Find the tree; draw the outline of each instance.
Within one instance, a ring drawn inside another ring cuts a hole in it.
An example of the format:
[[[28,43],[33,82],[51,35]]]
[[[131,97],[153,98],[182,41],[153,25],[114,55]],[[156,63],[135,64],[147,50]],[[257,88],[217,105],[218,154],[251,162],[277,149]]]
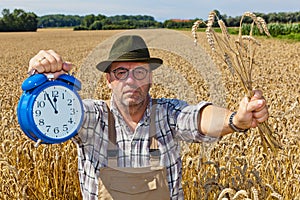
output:
[[[88,27],[89,27],[94,23],[95,19],[95,15],[93,14],[89,14],[91,15],[86,15],[83,20],[82,23],[83,26]]]
[[[102,28],[102,22],[100,21],[94,21],[93,24],[90,25],[89,29],[92,30],[101,30]]]
[[[37,29],[37,16],[33,13],[30,12],[28,13],[21,9],[15,9],[11,14],[9,9],[3,9],[2,13],[3,17],[4,18],[0,19],[1,23],[0,24],[0,31],[36,31]]]
[[[38,27],[42,28],[47,27],[69,27],[76,26],[80,25],[83,18],[77,15],[69,15],[55,14],[53,15],[45,15],[41,17],[38,18]]]

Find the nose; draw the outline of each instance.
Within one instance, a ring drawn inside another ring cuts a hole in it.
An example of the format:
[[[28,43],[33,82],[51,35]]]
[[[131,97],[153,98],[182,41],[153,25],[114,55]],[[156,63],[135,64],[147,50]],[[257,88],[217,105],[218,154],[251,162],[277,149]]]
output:
[[[128,73],[128,77],[126,78],[126,82],[129,83],[135,83],[136,79],[134,78],[133,73],[134,72],[130,71]]]

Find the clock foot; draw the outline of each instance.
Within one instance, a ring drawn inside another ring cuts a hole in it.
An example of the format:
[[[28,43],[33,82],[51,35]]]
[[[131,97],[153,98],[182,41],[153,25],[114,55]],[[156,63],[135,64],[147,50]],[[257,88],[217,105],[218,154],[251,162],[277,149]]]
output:
[[[42,141],[41,139],[38,139],[36,143],[35,142],[34,146],[36,149],[40,144]]]

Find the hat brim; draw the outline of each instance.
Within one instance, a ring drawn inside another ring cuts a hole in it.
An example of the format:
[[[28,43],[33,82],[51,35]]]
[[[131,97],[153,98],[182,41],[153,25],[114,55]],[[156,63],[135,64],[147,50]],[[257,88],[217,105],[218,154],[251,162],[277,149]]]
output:
[[[96,65],[96,68],[100,71],[104,72],[108,72],[108,70],[110,66],[113,62],[145,62],[150,64],[151,71],[152,70],[154,70],[160,66],[163,62],[163,60],[159,58],[149,58],[141,59],[143,58],[138,58],[136,59],[124,59],[110,60],[106,60],[101,62]]]

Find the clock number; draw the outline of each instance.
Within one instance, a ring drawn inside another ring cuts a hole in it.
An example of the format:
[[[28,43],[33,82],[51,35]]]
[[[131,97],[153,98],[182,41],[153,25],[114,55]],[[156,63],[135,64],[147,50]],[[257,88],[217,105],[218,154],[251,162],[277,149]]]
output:
[[[45,124],[44,119],[40,119],[39,121],[39,125],[42,126]]]
[[[67,121],[71,124],[74,122],[72,118],[71,118]]]
[[[59,129],[59,127],[55,127],[54,129],[54,133],[57,134],[60,132]]]
[[[44,108],[45,106],[45,101],[37,101],[37,108]]]
[[[65,125],[63,125],[63,131],[68,131],[68,127],[65,123]]]
[[[59,95],[58,96],[59,92],[57,90],[53,90],[52,93],[52,97],[58,97]]]
[[[42,91],[44,92],[44,101],[47,101],[49,97],[47,96],[49,96],[47,92],[46,91]]]
[[[70,115],[75,115],[76,111],[75,108],[71,108],[70,110],[70,112],[71,110]]]
[[[41,110],[35,110],[35,114],[37,118],[38,117],[41,116],[41,112],[42,114]]]
[[[46,125],[46,131],[49,132],[51,127],[50,125]]]
[[[73,100],[71,99],[66,100],[68,101],[68,105],[67,103],[68,106],[72,106]]]

